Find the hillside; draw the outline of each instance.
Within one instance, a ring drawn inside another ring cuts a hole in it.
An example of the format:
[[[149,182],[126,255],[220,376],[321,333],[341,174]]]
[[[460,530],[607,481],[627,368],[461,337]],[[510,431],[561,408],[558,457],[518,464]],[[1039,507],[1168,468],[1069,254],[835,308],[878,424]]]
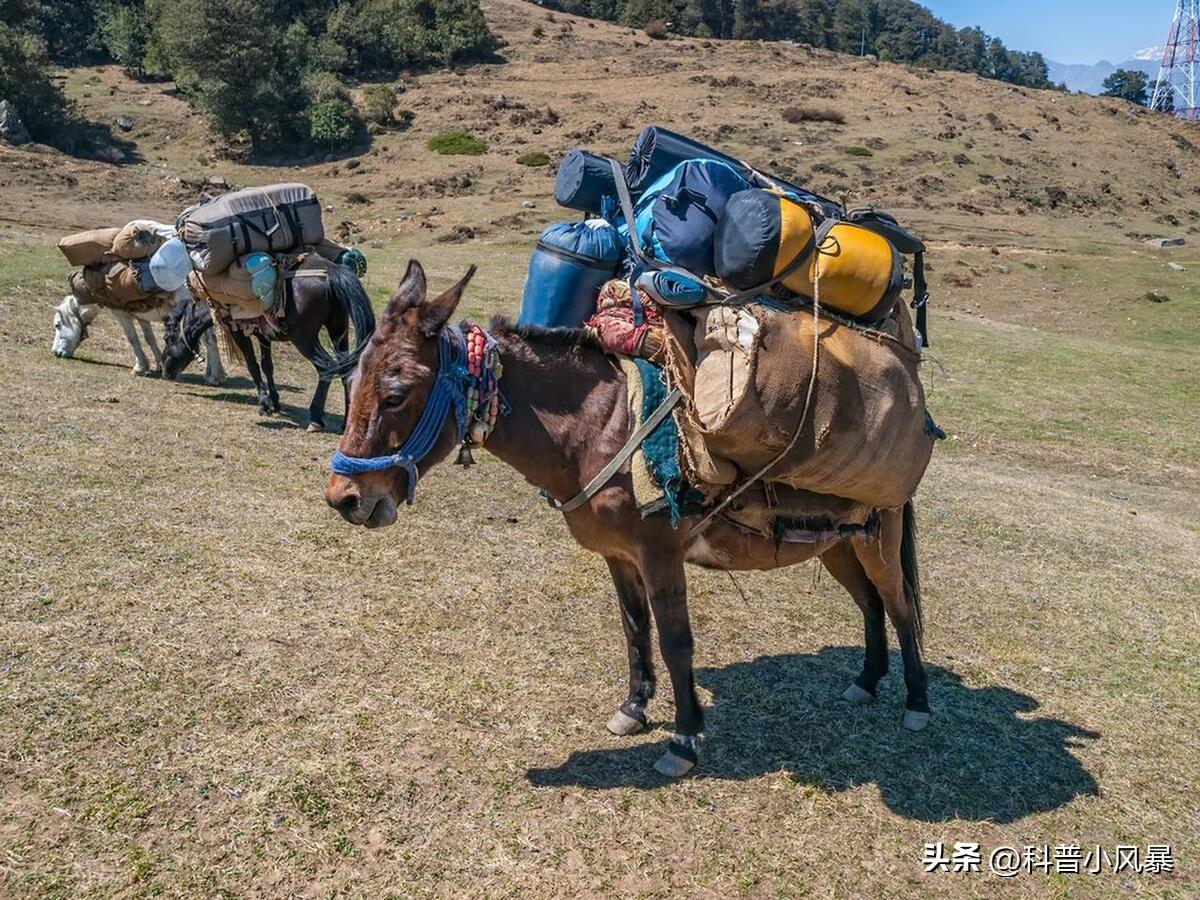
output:
[[[404,236],[393,219],[404,212],[424,214],[433,200],[440,211],[406,227],[440,232],[465,223],[491,238],[528,233],[554,216],[550,210],[522,213],[520,200],[548,201],[551,171],[524,169],[513,161],[522,152],[541,149],[554,159],[576,145],[625,157],[637,129],[654,122],[689,133],[820,191],[856,202],[870,199],[905,213],[935,238],[1001,230],[1052,236],[1046,220],[1080,219],[1096,237],[1148,234],[1192,225],[1195,213],[1185,199],[1200,191],[1196,129],[1121,103],[1016,87],[968,75],[867,62],[795,45],[674,39],[658,42],[627,28],[543,11],[519,0],[490,0],[485,7],[493,29],[507,41],[506,63],[424,75],[407,81],[400,105],[416,114],[412,130],[382,137],[353,171],[341,162],[306,166],[292,174],[312,182],[340,215],[360,225],[370,240]],[[5,227],[45,233],[111,218],[116,209],[169,215],[194,196],[174,178],[219,174],[238,184],[276,180],[280,172],[219,162],[202,123],[166,85],[130,83],[111,67],[68,72],[67,90],[95,120],[130,115],[136,124],[127,136],[140,163],[118,167],[72,160],[57,153],[0,150],[0,185],[11,199],[0,215]],[[423,146],[428,135],[459,126],[487,139],[490,151],[483,157],[437,157]],[[846,124],[787,124],[780,112],[790,106],[837,111]],[[352,207],[344,202],[349,194],[362,194],[368,202]],[[849,147],[867,148],[870,158],[849,156]],[[534,20],[545,29],[540,40],[530,33]]]

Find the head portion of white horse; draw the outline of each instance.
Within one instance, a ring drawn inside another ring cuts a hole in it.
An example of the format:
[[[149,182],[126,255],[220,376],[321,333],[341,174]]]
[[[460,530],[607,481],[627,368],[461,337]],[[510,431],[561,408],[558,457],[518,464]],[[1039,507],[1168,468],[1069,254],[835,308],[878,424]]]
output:
[[[69,294],[56,309],[54,319],[54,336],[52,344],[52,350],[55,356],[62,358],[71,358],[78,347],[87,336],[89,326],[99,312],[99,306],[81,304],[75,296]]]

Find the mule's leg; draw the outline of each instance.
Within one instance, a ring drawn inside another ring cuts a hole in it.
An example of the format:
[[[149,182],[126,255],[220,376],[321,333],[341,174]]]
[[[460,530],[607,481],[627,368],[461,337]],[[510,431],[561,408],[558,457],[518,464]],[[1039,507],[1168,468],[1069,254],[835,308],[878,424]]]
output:
[[[686,578],[681,558],[668,559],[648,554],[639,568],[659,634],[660,650],[671,679],[676,709],[675,731],[665,754],[655,763],[654,770],[669,777],[680,777],[692,769],[698,761],[698,752],[704,724],[704,713],[696,695],[693,668],[693,641],[687,606]]]
[[[316,361],[315,338],[297,338],[292,341],[301,354],[312,363],[317,374],[317,384],[309,405],[309,424],[306,429],[310,432],[320,432],[325,430],[324,414],[330,383],[329,377],[323,374]]]
[[[863,670],[845,690],[843,698],[855,704],[863,704],[875,699],[878,682],[888,671],[888,654],[883,601],[848,542],[842,542],[820,556],[825,567],[846,589],[860,609],[864,618],[865,650]]]
[[[249,374],[256,387],[259,407],[264,414],[269,415],[273,412],[269,395],[263,383],[262,375],[252,342],[248,336],[238,330],[231,330],[232,339],[242,354]]]
[[[133,353],[135,361],[132,371],[133,375],[144,375],[149,371],[150,367],[137,336],[132,317],[120,311],[113,310],[113,314],[121,326]]]
[[[158,343],[153,330],[153,322],[144,319],[140,321],[142,331],[155,362],[154,370],[160,372],[162,368],[162,351]]]
[[[215,330],[210,327],[204,334],[206,372],[205,370],[204,382],[211,386],[218,386],[222,384],[226,377],[221,358]]]
[[[620,606],[623,629],[626,637],[629,668],[629,692],[626,699],[610,719],[606,726],[611,733],[619,735],[636,734],[647,727],[646,707],[656,691],[650,643],[650,612],[645,591],[636,567],[619,559],[607,558],[607,562],[612,576]]]
[[[274,378],[274,369],[272,352],[270,342],[261,336],[257,337],[260,349],[262,364],[262,369],[265,379],[271,406],[270,412],[280,412],[280,401]]]
[[[876,539],[852,539],[856,556],[881,597],[888,616],[896,630],[902,656],[907,697],[903,724],[908,730],[919,731],[929,723],[929,709],[927,691],[927,677],[921,657],[920,638],[920,599],[916,568],[914,524],[909,506],[903,511],[899,509],[886,510],[881,515],[880,533]]]

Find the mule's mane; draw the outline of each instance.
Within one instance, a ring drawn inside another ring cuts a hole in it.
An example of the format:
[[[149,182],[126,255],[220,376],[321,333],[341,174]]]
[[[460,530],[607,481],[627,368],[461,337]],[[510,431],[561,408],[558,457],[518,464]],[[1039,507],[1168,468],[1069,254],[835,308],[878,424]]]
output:
[[[517,342],[550,349],[585,350],[594,350],[602,353],[606,352],[595,333],[585,328],[557,327],[546,327],[526,324],[518,325],[505,316],[494,316],[490,324],[490,330],[500,343],[510,343]]]

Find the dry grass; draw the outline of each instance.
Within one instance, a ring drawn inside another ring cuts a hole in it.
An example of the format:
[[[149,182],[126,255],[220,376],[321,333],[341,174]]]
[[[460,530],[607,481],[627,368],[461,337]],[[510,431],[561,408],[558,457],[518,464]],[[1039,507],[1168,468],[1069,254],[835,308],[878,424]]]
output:
[[[503,894],[593,892],[910,896],[935,885],[919,873],[923,841],[1174,843],[1182,871],[1152,879],[1022,879],[1009,888],[1022,895],[1118,893],[1126,880],[1141,892],[1187,894],[1197,885],[1194,787],[1200,523],[1190,503],[1199,468],[1186,423],[1195,421],[1194,366],[1183,354],[976,318],[935,316],[935,353],[949,374],[930,373],[933,410],[957,439],[942,448],[919,496],[934,726],[918,737],[899,730],[898,659],[877,706],[849,710],[837,696],[860,662],[860,622],[845,594],[827,576],[810,591],[810,569],[739,576],[747,607],[723,576],[691,573],[700,683],[712,706],[704,768],[696,778],[665,785],[648,769],[664,733],[618,741],[601,729],[624,681],[622,640],[603,566],[574,547],[559,521],[511,471],[488,458],[475,471],[439,470],[397,527],[377,534],[348,529],[320,501],[330,438],[299,430],[311,377],[293,353],[283,355],[285,418],[259,419],[244,381],[222,390],[130,378],[119,333],[101,320],[83,361],[55,361],[45,348],[56,263],[51,251],[1,244],[3,353],[23,377],[0,400],[0,440],[5,460],[0,550],[9,560],[0,628],[0,781],[6,786],[0,836],[7,890],[40,897],[92,894]],[[514,247],[482,270],[472,312],[517,294],[523,252]],[[1160,406],[1138,411],[1149,372],[1169,372]],[[373,293],[381,295],[399,256],[372,253]],[[989,890],[992,881],[944,876],[938,886],[954,894]],[[1140,413],[1160,426],[1148,443],[1127,442]],[[421,251],[447,283],[459,264]],[[1107,358],[1131,380],[1123,385],[1097,366]],[[1094,427],[1077,435],[1066,423],[1076,414]],[[670,699],[660,698],[654,711],[669,724]],[[1107,385],[1093,410],[1077,406]]]
[[[861,621],[842,589],[808,569],[738,576],[745,601],[723,575],[689,573],[700,685],[711,707],[705,762],[695,778],[665,785],[649,769],[666,731],[621,741],[602,730],[626,678],[623,643],[608,577],[516,475],[483,453],[475,470],[439,469],[395,528],[369,534],[344,526],[320,499],[332,437],[300,430],[313,376],[293,351],[279,351],[285,416],[260,419],[244,379],[222,389],[131,378],[119,329],[102,318],[76,362],[49,355],[50,308],[66,274],[49,234],[94,219],[173,214],[182,201],[157,164],[182,175],[212,153],[174,100],[145,85],[109,94],[110,71],[71,73],[72,92],[105,116],[134,99],[147,164],[123,170],[1,151],[0,346],[7,372],[0,410],[0,894],[22,896],[414,896],[639,895],[891,897],[996,895],[996,878],[921,874],[923,842],[1173,844],[1179,870],[1171,876],[1025,876],[1003,884],[1006,896],[1195,896],[1200,889],[1198,803],[1200,472],[1197,251],[1150,251],[1121,232],[1151,228],[1170,203],[1129,204],[1123,225],[1033,206],[1019,214],[1005,177],[1050,178],[1074,195],[1105,166],[1117,192],[1147,192],[1143,164],[1124,149],[1065,174],[1043,125],[1035,168],[1010,155],[981,112],[991,104],[1021,126],[1051,101],[1078,156],[1107,141],[1144,147],[1150,124],[1094,112],[1090,101],[950,78],[971,122],[960,140],[934,140],[944,77],[814,57],[792,47],[808,79],[881,80],[868,123],[848,126],[844,142],[883,138],[876,189],[934,238],[930,407],[948,433],[918,497],[934,723],[920,736],[901,732],[898,659],[876,706],[850,710],[837,697],[860,663]],[[387,135],[356,170],[321,163],[297,172],[330,199],[359,189],[371,202],[327,216],[352,219],[370,260],[369,292],[381,302],[412,255],[444,286],[475,261],[483,264],[463,309],[473,318],[515,309],[532,234],[552,218],[545,173],[519,166],[504,117],[484,102],[496,96],[494,70],[423,76],[405,95],[417,113],[412,136]],[[616,52],[627,32],[600,24],[564,58],[539,63],[525,5],[493,0],[487,10],[509,42],[508,100],[569,110],[538,139],[555,156],[594,118],[629,115],[600,95],[563,99],[563,84],[586,95],[599,56],[615,67],[648,65]],[[698,43],[679,39],[655,47],[681,61],[679,72],[645,74],[638,123],[672,109],[695,110],[703,131],[721,108],[762,124],[775,101],[733,85],[738,105],[709,106],[691,72],[745,73],[759,45],[723,45],[692,58]],[[424,141],[450,126],[470,128],[498,152],[470,159],[431,155]],[[394,182],[466,175],[471,187],[457,197],[423,196]],[[971,170],[908,157],[956,152],[973,139]],[[271,181],[275,169],[217,165],[238,184]],[[890,120],[892,82],[911,88],[914,111]],[[834,166],[856,167],[835,145],[795,151]],[[468,224],[479,238],[438,244],[439,235]],[[596,150],[614,151],[633,131],[595,137]],[[673,710],[663,695],[652,711],[668,727]],[[1134,300],[1153,288],[1170,294],[1167,304]],[[974,288],[955,287],[950,276],[970,270]],[[987,216],[955,210],[959,202],[987,206]]]

